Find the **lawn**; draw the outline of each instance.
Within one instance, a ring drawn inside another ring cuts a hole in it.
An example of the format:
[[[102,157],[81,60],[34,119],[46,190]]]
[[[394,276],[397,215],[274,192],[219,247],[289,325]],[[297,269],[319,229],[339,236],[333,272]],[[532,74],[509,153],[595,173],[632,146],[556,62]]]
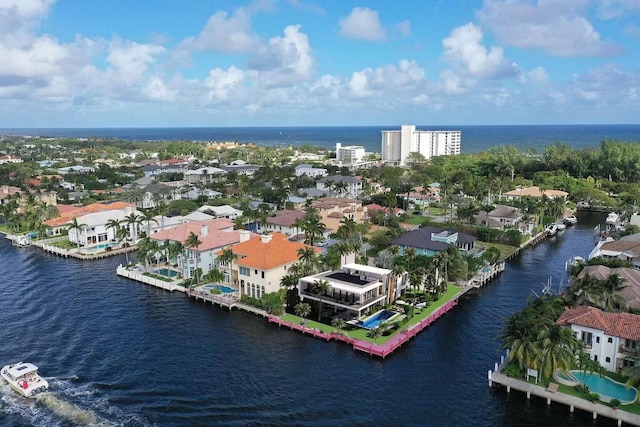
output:
[[[401,222],[404,223],[412,225],[421,225],[427,218],[424,217],[419,215],[412,215]]]
[[[423,309],[416,309],[412,318],[402,328],[388,336],[381,336],[376,340],[366,336],[369,330],[352,325],[346,325],[344,330],[349,337],[366,341],[373,343],[382,344],[386,342],[398,333],[420,322],[442,306],[453,299],[459,292],[461,288],[455,285],[449,284],[447,292],[441,296],[439,300],[431,303]],[[335,332],[335,328],[329,325],[312,320],[307,320],[305,326],[327,333]],[[300,317],[292,314],[285,314],[282,319],[289,322],[300,324]]]
[[[513,246],[497,243],[491,243],[487,242],[477,241],[476,244],[480,245],[487,248],[491,247],[495,247],[499,249],[500,251],[500,259],[503,259],[512,254],[517,248]]]

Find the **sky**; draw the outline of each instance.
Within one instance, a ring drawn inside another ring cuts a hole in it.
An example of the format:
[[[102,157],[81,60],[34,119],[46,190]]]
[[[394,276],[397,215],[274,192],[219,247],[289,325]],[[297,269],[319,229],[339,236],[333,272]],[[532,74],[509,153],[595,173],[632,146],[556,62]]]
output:
[[[424,125],[579,124],[633,124],[640,123],[640,0],[371,0],[364,2],[345,0],[224,0],[0,0],[0,128],[85,127],[297,126]]]

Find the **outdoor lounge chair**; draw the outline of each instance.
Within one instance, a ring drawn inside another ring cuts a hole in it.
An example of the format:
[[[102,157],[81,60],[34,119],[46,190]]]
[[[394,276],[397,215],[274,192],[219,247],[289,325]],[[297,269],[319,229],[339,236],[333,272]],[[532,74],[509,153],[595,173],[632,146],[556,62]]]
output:
[[[556,383],[550,383],[546,390],[553,393],[557,392],[558,388],[558,384]]]

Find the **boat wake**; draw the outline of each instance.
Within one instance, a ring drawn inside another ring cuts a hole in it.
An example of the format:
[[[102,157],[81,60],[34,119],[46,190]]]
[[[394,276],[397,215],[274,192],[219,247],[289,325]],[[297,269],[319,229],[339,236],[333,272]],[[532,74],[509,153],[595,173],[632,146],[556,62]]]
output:
[[[108,404],[108,400],[95,397],[96,389],[88,384],[79,386],[72,382],[78,380],[77,375],[67,377],[53,377],[48,379],[52,384],[52,390],[41,393],[32,398],[26,398],[19,395],[5,382],[0,383],[0,419],[12,415],[24,425],[61,427],[71,425],[95,427],[105,427],[131,425],[145,426],[149,424],[136,415],[129,415]]]

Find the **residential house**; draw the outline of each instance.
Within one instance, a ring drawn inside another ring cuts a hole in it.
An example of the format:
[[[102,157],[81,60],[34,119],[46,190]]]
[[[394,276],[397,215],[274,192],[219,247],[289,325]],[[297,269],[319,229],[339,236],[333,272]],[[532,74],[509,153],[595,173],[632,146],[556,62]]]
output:
[[[188,170],[184,172],[184,177],[186,181],[190,184],[200,184],[207,185],[216,182],[220,182],[224,180],[228,172],[220,168],[210,167],[202,167],[197,169],[192,170]]]
[[[241,161],[236,161],[226,166],[220,167],[228,173],[231,172],[235,172],[239,175],[252,176],[256,171],[260,169],[260,165],[248,164]]]
[[[626,268],[622,267],[614,268],[610,268],[603,265],[594,265],[590,266],[585,266],[578,275],[576,279],[582,279],[587,275],[598,280],[607,280],[610,276],[615,274],[621,278],[623,287],[618,293],[624,300],[629,308],[636,310],[640,310],[640,271],[632,268]]]
[[[408,194],[407,200],[411,203],[418,208],[423,208],[433,202],[436,203],[440,201],[439,187],[431,185],[427,187],[419,186],[412,189]]]
[[[459,249],[477,255],[479,255],[484,249],[475,246],[476,237],[458,231],[428,226],[404,233],[391,241],[391,245],[397,245],[400,249],[400,254],[404,254],[408,248],[415,248],[417,255],[432,256],[440,252],[445,252],[450,245],[454,245]]]
[[[475,217],[476,223],[488,226],[492,228],[505,229],[509,228],[513,229],[517,229],[524,234],[532,233],[534,222],[524,220],[525,216],[518,208],[505,205],[497,205],[489,212],[480,210]]]
[[[619,313],[605,312],[590,306],[580,306],[563,312],[557,321],[557,324],[568,327],[582,340],[591,359],[597,362],[608,371],[621,372],[625,367],[633,366],[638,362],[637,353],[640,348],[640,316],[628,313]]]
[[[287,207],[291,207],[293,209],[301,209],[305,206],[307,199],[303,197],[299,197],[294,195],[290,195],[286,198],[285,204]]]
[[[298,294],[302,301],[309,300],[319,303],[321,300],[324,307],[331,307],[334,312],[345,312],[344,317],[354,317],[359,318],[368,313],[371,308],[378,306],[384,306],[392,302],[399,297],[406,286],[406,282],[399,286],[391,270],[387,269],[353,263],[342,264],[341,269],[334,271],[328,271],[301,278],[298,283]],[[330,284],[327,294],[319,295],[313,291],[314,282],[323,280]]]
[[[321,218],[321,222],[325,224],[327,231],[335,231],[340,227],[340,223],[343,218],[353,219],[358,223],[363,223],[366,217],[366,209],[362,207],[362,202],[358,200],[343,198],[324,197],[317,200],[312,203],[312,207],[316,208]]]
[[[163,245],[165,241],[179,242],[184,246],[191,233],[195,234],[201,242],[197,247],[186,248],[183,254],[178,255],[176,262],[184,278],[191,278],[197,267],[201,269],[203,275],[216,268],[218,252],[240,242],[250,239],[251,233],[245,230],[234,230],[229,228],[229,221],[225,219],[212,219],[214,220],[186,222],[151,234],[150,238]]]
[[[232,220],[240,217],[243,215],[243,211],[232,207],[233,206],[228,205],[216,206],[204,205],[197,209],[198,211],[210,214],[216,218],[227,218]]]
[[[407,212],[402,209],[398,208],[391,208],[379,205],[380,204],[371,203],[363,207],[366,209],[367,216],[366,214],[366,219],[370,219],[378,212],[383,212],[385,215],[392,211],[395,218]]]
[[[121,222],[122,226],[128,228],[128,234],[131,240],[135,244],[143,227],[139,224],[126,224],[125,218],[133,213],[137,216],[142,214],[132,208],[125,208],[123,209],[113,209],[94,212],[81,215],[76,217],[78,224],[82,225],[80,229],[69,228],[70,222],[67,222],[68,236],[70,242],[81,246],[83,251],[103,249],[108,246],[116,246],[117,242],[116,235],[116,229],[107,227],[108,221],[115,220]]]
[[[180,188],[169,186],[161,182],[153,182],[142,188],[143,195],[141,200],[136,201],[136,206],[143,209],[153,208],[167,204],[175,200],[181,200],[181,193]]]
[[[32,190],[21,190],[19,187],[4,185],[0,186],[0,205],[7,203],[11,199],[18,197],[17,201],[20,208],[27,204],[28,195],[32,196],[36,201],[47,205],[56,206],[57,204],[57,193],[55,192]]]
[[[182,193],[182,200],[195,200],[199,198],[199,197],[214,198],[222,196],[222,193],[214,190],[206,189],[192,188],[187,191]]]
[[[316,178],[325,176],[327,174],[327,170],[323,168],[316,168],[309,164],[300,164],[295,167],[295,174],[297,177],[306,176],[304,175],[311,177]]]
[[[265,227],[264,227],[266,231],[276,231],[291,237],[296,236],[302,232],[300,228],[295,225],[297,221],[302,219],[305,215],[304,211],[284,209],[276,212],[274,216],[267,217]]]
[[[356,177],[337,175],[321,177],[316,183],[316,187],[320,190],[326,191],[332,194],[337,194],[339,197],[354,198],[360,197],[362,193],[362,180]],[[344,186],[344,188],[340,190],[339,186]]]
[[[95,168],[91,167],[88,167],[80,165],[74,165],[76,166],[72,166],[60,168],[57,169],[57,173],[61,175],[72,174],[74,173],[79,174],[86,174],[95,172]]]
[[[504,193],[503,195],[505,198],[510,200],[517,199],[524,197],[543,198],[541,197],[545,196],[550,199],[561,198],[565,199],[568,195],[568,193],[563,191],[551,189],[541,190],[538,186],[525,187],[521,186],[517,186],[514,190]]]
[[[139,211],[135,211],[135,206],[131,204],[119,201],[106,203],[94,203],[89,205],[78,207],[74,207],[67,205],[58,205],[58,210],[61,216],[42,222],[47,228],[47,235],[60,235],[63,231],[67,230],[69,225],[74,219],[78,219],[78,223],[82,223],[81,218],[92,213],[115,211],[114,216],[106,215],[100,218],[105,219],[104,224],[106,227],[106,222],[110,219],[117,219],[121,217],[121,211],[128,215],[134,212],[139,215]],[[81,239],[81,244],[94,240],[92,236],[96,236],[95,240],[98,240],[97,235],[104,231],[104,227],[99,227],[101,224],[96,223],[95,218],[90,218],[93,224],[94,230],[83,230],[74,238],[73,242],[76,243],[78,239]],[[131,235],[135,235],[139,230],[131,230]],[[108,240],[113,240],[112,234]]]
[[[615,258],[632,263],[635,269],[640,269],[640,234],[636,234],[632,235],[624,236],[618,240],[614,240],[610,237],[604,240],[599,241],[589,254],[588,259],[599,257],[612,259]]]
[[[182,173],[183,175],[187,170],[187,164],[174,164],[166,165],[156,164],[152,164],[143,167],[143,172],[146,177],[152,177],[164,174]]]
[[[275,233],[252,237],[234,245],[229,248],[237,257],[232,263],[219,263],[220,269],[225,275],[227,283],[239,289],[242,295],[247,295],[254,298],[260,298],[267,293],[278,292],[281,288],[280,283],[282,278],[287,274],[291,266],[298,261],[298,250],[309,246],[303,244],[289,241],[285,234]],[[313,248],[316,252],[320,253],[321,249]],[[246,229],[240,232],[249,233]],[[223,252],[218,252],[219,257]]]
[[[4,155],[0,156],[0,165],[4,164],[13,163],[21,163],[24,161],[19,157],[18,157],[10,155]]]

